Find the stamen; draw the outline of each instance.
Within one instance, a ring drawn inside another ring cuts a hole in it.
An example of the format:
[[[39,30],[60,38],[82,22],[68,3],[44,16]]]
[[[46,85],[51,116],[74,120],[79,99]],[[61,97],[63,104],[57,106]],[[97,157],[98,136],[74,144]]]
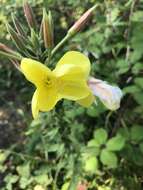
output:
[[[48,86],[48,87],[52,85],[52,79],[48,77],[47,78],[45,82],[46,86]]]

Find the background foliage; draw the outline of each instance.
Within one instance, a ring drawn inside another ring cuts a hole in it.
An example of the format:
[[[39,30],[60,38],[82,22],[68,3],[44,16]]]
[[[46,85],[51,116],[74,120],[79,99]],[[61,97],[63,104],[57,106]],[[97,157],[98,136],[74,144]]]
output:
[[[51,10],[55,23],[55,44],[62,38],[67,30],[82,13],[96,3],[102,4],[95,12],[85,29],[56,54],[54,58],[55,63],[67,50],[78,50],[88,55],[92,63],[92,75],[96,77],[109,82],[118,84],[123,90],[124,94],[120,109],[115,112],[108,111],[100,102],[97,106],[93,105],[89,109],[85,109],[74,103],[64,100],[57,105],[55,110],[48,113],[43,113],[38,120],[32,121],[30,109],[30,101],[34,90],[32,85],[26,81],[22,75],[16,71],[12,64],[1,56],[0,71],[0,86],[1,86],[0,99],[0,190],[17,190],[21,189],[32,190],[36,185],[40,185],[45,189],[57,190],[62,188],[66,190],[69,182],[72,190],[76,189],[74,185],[81,181],[88,184],[89,190],[139,190],[143,189],[143,121],[143,80],[142,76],[143,72],[143,0],[122,0],[118,1],[110,0],[105,1],[99,0],[67,0],[45,0],[46,7]],[[6,33],[5,21],[11,22],[10,17],[11,11],[15,12],[21,22],[26,24],[23,14],[22,5],[22,0],[0,0],[0,41],[12,46],[9,34]],[[30,3],[34,9],[39,25],[42,17],[42,12],[43,0],[31,0]]]

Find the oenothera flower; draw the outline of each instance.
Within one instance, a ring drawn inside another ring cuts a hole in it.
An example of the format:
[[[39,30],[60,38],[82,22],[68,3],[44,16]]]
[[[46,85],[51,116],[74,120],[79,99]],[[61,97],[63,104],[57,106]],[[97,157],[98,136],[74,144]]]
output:
[[[31,59],[25,58],[22,59],[21,64],[21,70],[27,79],[31,82],[36,86],[36,90],[33,96],[32,101],[32,114],[35,119],[38,115],[39,111],[48,111],[52,109],[60,99],[64,98],[67,99],[77,101],[81,104],[85,106],[88,106],[93,102],[94,98],[88,85],[87,86],[87,81],[89,76],[90,68],[90,62],[88,58],[84,55],[78,52],[74,51],[69,51],[63,56],[57,64],[55,69],[51,71],[50,69],[41,63],[37,61]],[[82,101],[79,100],[82,99]]]
[[[92,77],[88,81],[89,86],[91,89],[93,94],[98,97],[107,108],[111,110],[115,110],[119,108],[120,106],[120,101],[122,96],[122,92],[119,87],[115,86],[112,86],[107,83],[107,82],[97,79],[96,79]]]
[[[101,80],[93,78],[89,78],[90,68],[90,61],[86,56],[81,53],[74,51],[69,51],[63,56],[57,64],[55,69],[51,71],[48,67],[37,61],[27,58],[23,58],[21,62],[21,70],[27,79],[35,85],[36,89],[32,99],[32,114],[35,119],[38,115],[39,111],[50,111],[55,106],[57,102],[63,98],[75,101],[83,106],[88,107],[95,101],[95,95],[99,98],[107,108],[111,110],[115,110],[119,108],[122,95],[121,91],[118,87],[112,86]]]

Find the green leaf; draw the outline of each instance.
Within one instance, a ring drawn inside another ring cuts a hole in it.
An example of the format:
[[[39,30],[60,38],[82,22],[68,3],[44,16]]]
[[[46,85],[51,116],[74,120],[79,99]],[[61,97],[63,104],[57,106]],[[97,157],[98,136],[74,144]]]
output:
[[[110,168],[116,168],[117,166],[117,162],[118,162],[116,154],[107,150],[108,149],[103,149],[101,152],[100,159],[102,163]]]
[[[85,164],[85,168],[84,168],[86,172],[95,173],[96,173],[96,172],[98,168],[98,161],[96,157],[90,157],[86,160]]]
[[[118,134],[116,134],[118,135],[114,137],[110,139],[109,139],[106,145],[106,146],[109,151],[119,151],[124,147],[125,143],[125,139],[122,135]]]
[[[94,142],[93,141],[95,140],[91,140],[87,146],[87,148],[86,146],[83,150],[83,153],[84,157],[88,157],[90,155],[96,156],[99,155],[100,149],[100,147],[98,146],[94,146]]]
[[[97,129],[94,133],[94,138],[96,143],[94,144],[97,144],[99,146],[105,143],[107,139],[108,135],[105,129],[101,128],[99,129]]]
[[[2,152],[4,151],[0,151],[0,165],[1,163],[2,165],[3,161],[4,163],[7,158],[9,154],[8,151]]]
[[[120,12],[118,8],[119,7],[116,7],[111,11],[110,20],[111,23],[115,21],[117,18]]]
[[[106,109],[104,105],[103,107],[103,104],[99,101],[97,102],[98,106],[93,105],[95,106],[90,106],[87,110],[87,114],[91,117],[98,117],[101,113],[105,112]]]
[[[125,138],[126,140],[130,139],[130,132],[126,126],[126,128],[124,127],[125,128],[121,128],[118,130],[118,134],[119,134]]]
[[[139,77],[138,77],[134,79],[135,85],[136,83],[139,87],[143,88],[143,78]]]
[[[131,140],[138,142],[142,140],[143,140],[143,127],[141,126],[137,126],[139,125],[132,127],[131,130]]]
[[[5,175],[4,182],[6,182],[6,189],[8,190],[12,190],[12,186],[14,186],[11,184],[14,184],[18,181],[19,177],[18,175],[12,175],[11,173],[9,174],[6,176]]]
[[[133,150],[132,159],[135,164],[139,166],[143,166],[143,156],[139,148],[137,147],[136,146]]]
[[[26,178],[29,178],[30,174],[30,164],[28,163],[25,164],[17,166],[17,168],[16,168],[19,175]]]
[[[142,56],[142,52],[138,51],[138,49],[135,49],[132,53],[131,51],[130,58],[131,62],[133,63],[140,60]],[[136,64],[132,67],[136,67],[137,62]],[[141,63],[141,65],[142,65],[142,64]]]
[[[132,21],[137,22],[142,22],[143,18],[143,12],[138,10],[139,11],[134,12],[131,18]]]
[[[129,66],[129,62],[127,62],[127,61],[123,59],[119,59],[116,64],[116,65],[118,69],[118,74],[122,74],[127,72],[128,71],[130,67]]]
[[[134,99],[135,99],[138,104],[143,106],[143,93],[141,89],[139,92],[133,94]]]
[[[143,66],[142,63],[138,62],[140,63],[136,63],[132,68],[132,72],[135,74],[138,74],[142,69]]]
[[[126,95],[128,93],[133,94],[137,92],[140,92],[140,88],[135,85],[131,85],[126,87],[123,89],[123,91]]]
[[[5,182],[10,183],[12,184],[17,182],[19,178],[19,176],[17,175],[8,174],[4,179]]]
[[[90,147],[99,147],[99,144],[96,139],[92,139],[89,141],[88,142],[87,146]]]
[[[47,186],[47,185],[51,184],[52,180],[51,178],[50,180],[47,174],[42,174],[40,175],[39,175],[34,178],[37,183],[41,185]]]
[[[34,180],[32,178],[22,177],[21,176],[19,183],[21,189],[25,189],[29,184],[32,184],[30,183]]]
[[[68,190],[70,183],[71,182],[67,182],[65,183],[64,183],[61,189],[62,190]]]
[[[142,141],[139,145],[140,150],[143,154],[143,143]]]

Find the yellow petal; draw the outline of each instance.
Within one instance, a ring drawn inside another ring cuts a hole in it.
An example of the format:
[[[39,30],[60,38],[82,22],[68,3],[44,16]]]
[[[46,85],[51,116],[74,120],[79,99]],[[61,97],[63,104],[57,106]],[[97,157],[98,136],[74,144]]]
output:
[[[81,80],[85,79],[85,81],[87,77],[85,77],[85,73],[83,69],[81,67],[73,65],[74,64],[64,64],[62,65],[55,68],[57,69],[53,70],[53,72],[55,75],[57,77],[61,79],[68,80]]]
[[[94,95],[90,92],[90,94],[86,97],[77,101],[77,103],[85,107],[87,107],[91,106],[91,105],[95,100],[95,99]]]
[[[79,52],[75,51],[70,51],[66,53],[60,60],[57,64],[55,71],[58,74],[56,75],[60,75],[61,76],[66,74],[66,69],[62,71],[64,72],[61,72],[62,69],[59,68],[64,65],[65,67],[66,68],[68,64],[69,65],[73,65],[75,67],[80,68],[78,69],[82,71],[80,72],[83,72],[85,77],[87,78],[89,74],[90,70],[90,62],[88,58],[89,57],[87,57],[83,54]]]
[[[37,105],[40,111],[49,111],[54,108],[54,107],[59,99],[59,97],[57,93],[57,90],[54,88],[48,88],[44,86],[41,86],[37,88]]]
[[[78,100],[83,98],[87,96],[88,96],[88,95],[90,92],[89,88],[86,83],[86,81],[78,81],[76,84],[75,80],[73,83],[72,81],[68,82],[63,81],[62,84],[59,89],[58,92],[61,98],[63,98],[71,100]]]
[[[32,100],[32,101],[31,105],[33,118],[36,119],[38,116],[39,112],[38,103],[37,105],[38,101],[38,91],[36,90],[33,95]]]
[[[42,82],[45,80],[46,80],[47,77],[51,77],[53,75],[50,69],[41,63],[37,61],[27,58],[23,58],[21,62],[21,66],[20,64],[21,70],[27,79],[28,80],[33,83],[37,86]]]

